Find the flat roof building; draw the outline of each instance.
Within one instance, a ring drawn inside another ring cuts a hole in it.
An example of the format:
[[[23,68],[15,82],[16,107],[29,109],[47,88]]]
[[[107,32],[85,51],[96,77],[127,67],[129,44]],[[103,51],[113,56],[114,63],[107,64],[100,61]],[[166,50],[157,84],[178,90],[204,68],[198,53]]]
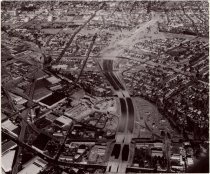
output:
[[[9,118],[3,113],[1,113],[1,122],[3,122],[7,120]]]
[[[35,102],[39,102],[39,101],[44,99],[51,95],[52,95],[52,91],[51,91],[46,88],[38,88],[40,89],[36,89],[34,92],[34,96],[33,99]]]
[[[23,169],[23,171],[22,169],[19,173],[18,171],[18,174],[37,174],[44,169],[44,168],[47,164],[47,162],[40,158],[36,157],[35,158],[31,160],[31,161],[27,163]]]
[[[12,166],[15,155],[15,150],[11,150],[14,149],[17,145],[17,144],[10,140],[10,141],[7,142],[2,145],[2,150],[1,163],[2,171],[3,173],[7,173],[11,171],[12,170]]]
[[[16,143],[11,140],[7,142],[2,145],[2,154],[3,154],[12,149],[16,147],[18,145]]]
[[[68,67],[69,66],[64,64],[62,65],[53,65],[52,68],[55,69],[61,69],[66,70]]]
[[[7,120],[3,122],[2,122],[1,126],[3,127],[1,128],[7,129],[5,130],[11,131],[15,130],[18,126],[17,126],[10,121],[11,120]]]
[[[60,82],[61,80],[61,79],[54,77],[56,76],[52,76],[46,79],[46,80],[50,82],[51,84],[55,84]]]
[[[10,172],[12,170],[12,166],[15,155],[15,150],[10,150],[8,151],[1,156],[1,162],[2,170],[6,173]]]
[[[163,157],[163,151],[156,150],[152,150],[151,156],[152,154],[153,158],[155,156]]]
[[[55,120],[54,119],[54,124],[58,125],[60,127],[64,127],[71,124],[72,121],[73,120],[69,118],[64,116],[60,116],[60,117]]]
[[[60,103],[64,101],[65,101],[66,97],[64,95],[56,93],[52,93],[52,94],[45,98],[40,101],[39,104],[45,106],[50,109],[56,106]]]

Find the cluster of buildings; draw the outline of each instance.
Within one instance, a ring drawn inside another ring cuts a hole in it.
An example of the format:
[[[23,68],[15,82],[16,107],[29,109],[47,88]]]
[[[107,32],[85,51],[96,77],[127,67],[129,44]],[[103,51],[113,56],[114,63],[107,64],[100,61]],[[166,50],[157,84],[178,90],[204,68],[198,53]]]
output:
[[[73,118],[77,120],[80,120],[86,116],[92,113],[93,111],[89,104],[88,104],[84,102],[85,103],[80,103],[74,107],[72,108],[67,109],[64,113],[66,116]]]
[[[59,86],[61,87],[61,80],[56,77],[52,75],[50,75],[42,71],[38,71],[35,76],[36,77],[30,77],[30,74],[28,74],[24,77],[25,76],[21,76],[17,86],[16,88],[13,88],[13,86],[10,86],[11,90],[10,89],[9,96],[11,97],[11,101],[13,101],[15,105],[18,109],[20,111],[24,110],[27,106],[27,96],[23,93],[25,93],[31,88],[29,88],[32,83],[35,83],[34,87],[33,100],[42,110],[50,109],[65,101],[65,95],[61,93],[59,93],[61,95],[58,95]],[[33,78],[36,78],[35,82],[33,82]],[[57,90],[55,90],[56,86]]]
[[[89,124],[90,125],[83,124],[82,125],[80,121],[80,124],[75,124],[72,129],[72,132],[70,133],[70,137],[74,139],[85,139],[90,140],[94,139],[103,140],[107,139],[106,134],[106,133],[103,129],[99,128],[97,128]]]
[[[34,174],[75,173],[104,173],[109,147],[115,136],[120,118],[117,112],[118,107],[110,85],[103,75],[102,69],[96,59],[103,56],[105,47],[112,45],[116,46],[117,41],[131,32],[131,39],[135,38],[135,43],[131,43],[128,48],[119,49],[124,53],[120,57],[116,57],[114,70],[120,70],[127,89],[132,97],[141,97],[156,104],[161,113],[169,119],[170,123],[187,139],[208,140],[208,78],[209,74],[208,58],[209,44],[205,36],[208,36],[208,13],[207,2],[128,2],[121,1],[101,3],[93,1],[43,2],[2,2],[2,74],[3,88],[1,96],[2,110],[1,124],[2,128],[2,165],[3,173],[11,172],[13,161],[22,156],[21,163],[18,169],[18,174],[30,173]],[[139,140],[134,142],[134,153],[130,168],[156,172],[164,172],[168,171],[183,172],[193,165],[202,154],[207,152],[207,143],[179,142],[173,142],[173,137],[170,141],[165,139],[157,142],[152,141],[156,124],[151,122],[154,130],[146,131],[141,130]],[[155,14],[149,11],[158,11],[158,16],[162,17],[162,22],[157,22],[158,27],[148,26],[142,32],[146,36],[136,37],[141,25],[153,23]],[[19,134],[23,124],[27,124],[22,144],[33,151],[23,150],[17,158],[18,140]],[[48,166],[48,159],[55,159],[61,163],[68,164],[64,167]],[[91,42],[96,33],[97,37],[87,62],[85,61]],[[85,169],[85,165],[100,165],[100,169],[93,168]],[[84,63],[86,62],[81,77],[77,80]],[[72,167],[69,163],[77,163],[79,167]],[[84,26],[83,26],[91,17],[93,18]],[[37,157],[41,155],[45,158]]]
[[[35,8],[29,12],[21,11],[14,16],[9,19],[17,22],[16,19],[23,18],[22,14],[28,13],[29,15],[29,20],[23,24],[23,27],[20,27],[9,30],[10,34],[35,43],[41,46],[45,46],[46,51],[50,53],[53,57],[59,54],[66,42],[77,29],[86,22],[93,13],[98,9],[96,3],[92,2],[88,3],[78,2],[77,6],[73,3],[69,2],[74,9],[76,14],[69,10],[68,9],[65,3],[60,2],[58,3],[54,3],[53,7],[51,7],[52,4],[43,3],[43,5],[34,5]],[[118,32],[122,28],[129,29],[134,26],[140,23],[150,20],[151,16],[145,12],[146,4],[140,4],[142,3],[135,4],[129,3],[129,5],[125,3],[121,2],[110,2],[105,4],[102,9],[96,13],[96,15],[87,25],[76,38],[71,45],[71,46],[66,52],[65,57],[72,56],[84,56],[86,52],[88,45],[88,39],[91,39],[92,35],[91,34],[93,28],[96,29],[101,30],[99,34],[97,43],[91,54],[96,55],[98,54],[102,47],[104,47],[109,39],[113,33]],[[43,28],[45,29],[34,30],[31,33],[31,26]],[[17,2],[17,6],[10,7],[14,10],[18,11],[19,7]],[[130,11],[130,17],[122,12],[125,11]],[[52,38],[51,35],[53,33],[58,35]],[[4,19],[5,25],[7,25],[7,19]],[[3,15],[7,12],[3,10]],[[116,13],[112,13],[115,9]],[[61,18],[69,18],[65,20]],[[103,25],[103,30],[100,29]],[[113,27],[115,30],[111,31]],[[57,29],[52,29],[55,27]],[[84,32],[85,34],[81,34]]]
[[[160,170],[166,171],[167,167],[166,151],[164,151],[164,144],[161,142],[140,142],[135,144],[135,150],[134,155],[133,162],[132,166],[135,167],[146,168]]]
[[[38,157],[35,157],[30,160],[30,161],[23,165],[23,169],[19,172],[17,173],[20,174],[31,173],[36,174],[45,170],[47,167],[48,162],[47,162],[44,160]]]
[[[189,169],[196,163],[197,163],[196,157],[199,155],[203,156],[202,155],[202,153],[204,153],[202,149],[206,149],[203,147],[205,143],[197,142],[191,142],[185,141],[181,143],[179,142],[172,142],[170,152],[170,161],[171,169],[176,172],[178,171],[181,172],[187,171]]]
[[[69,144],[67,140],[67,142],[65,145],[64,151],[62,153],[59,159],[62,161],[71,162],[75,161],[76,162],[83,164],[94,163],[101,163],[105,160],[102,158],[104,158],[106,150],[107,149],[106,144],[94,142],[69,142]]]
[[[104,76],[102,76],[101,72],[90,71],[86,71],[85,73],[84,71],[82,78],[81,76],[80,80],[85,82],[83,83],[88,86],[89,92],[91,95],[101,97],[112,96],[111,86],[109,85],[107,81],[106,81]]]
[[[12,62],[5,67],[8,72],[10,72],[11,75],[13,80],[16,80],[22,77],[27,75],[31,70],[30,71],[31,65],[28,65],[27,63],[20,61],[15,61],[17,62]]]
[[[173,141],[167,146],[162,140],[158,140],[154,141],[141,139],[142,140],[137,140],[134,145],[135,147],[134,155],[132,163],[133,164],[129,167],[135,169],[142,168],[142,170],[149,172],[165,172],[170,170],[172,172],[185,172],[189,170],[194,164],[198,162],[196,158],[198,156],[206,152],[202,151],[204,150],[207,144],[205,142],[203,143],[199,142],[179,141]]]
[[[190,131],[192,122],[194,122],[196,126],[204,130],[208,127],[208,106],[207,102],[208,98],[206,94],[208,93],[208,62],[208,43],[204,40],[199,40],[195,39],[183,41],[183,39],[176,39],[177,43],[172,45],[179,45],[174,47],[173,47],[159,53],[159,56],[143,56],[146,58],[139,61],[142,64],[138,66],[135,62],[137,62],[137,57],[133,60],[128,60],[126,64],[131,65],[127,70],[121,66],[124,69],[123,74],[126,85],[134,96],[141,96],[157,104],[160,110],[173,120],[175,125],[180,128],[184,127]],[[158,42],[152,40],[147,48],[149,50],[159,46]],[[193,120],[190,125],[189,120]],[[197,104],[201,101],[201,105]],[[172,39],[172,44],[174,40]],[[151,57],[147,59],[146,57]]]
[[[170,7],[166,10],[165,9],[166,18],[165,22],[159,24],[160,31],[166,32],[177,33],[182,33],[196,35],[204,36],[208,36],[208,20],[207,15],[208,13],[207,2],[203,1],[205,2],[195,2],[191,3],[187,2],[177,3],[172,3]]]
[[[108,119],[107,114],[105,114],[96,112],[92,114],[87,117],[83,120],[82,121],[87,124],[90,125],[94,126],[98,128],[105,128],[109,118]]]
[[[143,43],[142,41],[135,44],[134,47],[134,48],[145,51],[150,52],[157,54],[161,54],[161,52],[163,52],[167,50],[176,46],[178,46],[179,43],[185,40],[184,38],[178,38],[172,37],[174,38],[164,38],[166,39],[161,38],[150,40],[145,40]]]

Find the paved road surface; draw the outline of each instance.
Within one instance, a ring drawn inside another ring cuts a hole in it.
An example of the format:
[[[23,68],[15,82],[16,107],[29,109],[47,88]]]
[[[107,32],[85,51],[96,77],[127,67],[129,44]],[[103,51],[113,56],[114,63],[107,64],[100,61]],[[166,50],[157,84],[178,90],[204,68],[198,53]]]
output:
[[[104,60],[103,63],[103,67],[104,73],[107,79],[110,83],[118,96],[118,97],[120,101],[121,113],[121,117],[116,135],[115,139],[116,141],[112,150],[111,156],[110,156],[107,168],[107,173],[125,173],[128,164],[130,148],[130,145],[133,133],[134,123],[134,109],[132,100],[129,95],[125,88],[120,81],[119,77],[113,72],[113,60]]]

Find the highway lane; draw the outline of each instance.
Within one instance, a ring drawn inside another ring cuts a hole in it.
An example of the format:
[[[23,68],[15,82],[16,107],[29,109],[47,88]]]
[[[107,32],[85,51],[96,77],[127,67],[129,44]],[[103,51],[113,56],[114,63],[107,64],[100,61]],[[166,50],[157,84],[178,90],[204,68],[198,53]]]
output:
[[[125,90],[125,88],[124,87],[116,77],[112,71],[113,71],[113,61],[111,60],[105,60],[103,63],[103,68],[105,72],[104,73],[107,79],[110,83],[114,89],[114,90],[118,91],[119,90]]]
[[[118,173],[124,173],[126,172],[127,164],[129,159],[130,151],[130,145],[133,133],[134,123],[134,108],[132,100],[129,95],[128,93],[118,78],[113,72],[113,61],[111,60],[104,60],[103,63],[103,68],[105,76],[112,86],[113,88],[116,92],[120,101],[121,113],[121,117],[117,132],[115,138],[116,142],[113,149],[112,150],[111,156],[109,160],[107,168],[107,172]],[[114,155],[114,159],[112,158]]]
[[[127,118],[127,109],[126,102],[124,98],[120,98],[121,112],[121,120],[119,124],[118,131],[119,132],[124,132],[126,126]]]
[[[123,146],[122,153],[122,161],[128,161],[129,151],[129,146],[130,145],[126,144]]]
[[[129,96],[128,98],[129,95],[121,83],[120,82],[112,71],[113,63],[113,61],[111,60],[104,60],[103,62],[103,66],[105,73],[105,75],[107,79],[116,91],[121,91],[123,97],[124,95],[125,97],[124,93],[127,93],[127,94],[126,98],[119,97],[120,101],[122,117],[122,121],[123,119],[126,123],[126,121],[124,113],[127,112],[128,117],[127,129],[129,133],[131,133],[133,132],[134,122],[134,109],[132,100]],[[124,130],[125,132],[125,128],[124,126]],[[120,128],[120,132],[122,132],[121,130]],[[125,110],[126,107],[126,112]],[[127,123],[123,124],[124,125]],[[127,109],[128,107],[128,111]]]
[[[114,72],[110,72],[110,75],[118,85],[120,89],[121,90],[125,90],[124,86],[122,85],[113,73]]]
[[[112,73],[112,61],[110,60],[106,60],[104,61],[103,62],[103,68],[105,76],[111,85],[114,89],[115,90],[117,91],[121,89],[120,88],[114,78],[111,73]]]
[[[113,70],[113,61],[111,60],[104,60],[103,63],[103,70],[106,72],[112,72]]]
[[[105,71],[105,75],[107,79],[110,83],[113,86],[114,90],[119,91],[120,89],[124,90],[124,87],[122,85],[115,76],[112,71],[113,70],[112,66],[113,68],[113,61],[111,60],[107,60],[103,62],[103,67]],[[127,109],[126,100],[123,98],[119,97],[121,109],[121,120],[118,127],[118,132],[123,133],[125,131],[127,120]]]
[[[115,144],[112,151],[111,156],[114,156],[116,160],[117,159],[118,159],[120,154],[121,148],[121,144]]]
[[[117,91],[120,89],[117,84],[113,79],[113,77],[111,76],[109,72],[105,72],[105,76],[116,92]]]
[[[133,133],[134,123],[134,110],[133,103],[131,99],[132,98],[126,98],[126,99],[128,106],[129,120],[128,118],[129,122],[128,120],[128,125],[127,130],[130,132],[128,133]]]
[[[115,143],[110,156],[107,168],[107,172],[113,172],[117,173],[120,171],[118,171],[120,167],[121,161],[121,153],[122,149],[121,148],[124,141],[124,134],[126,126],[127,118],[127,107],[125,98],[124,98],[120,96],[124,96],[119,93],[117,93],[118,97],[119,97],[121,109],[121,117],[117,131],[117,134],[115,138],[116,139],[116,143]],[[117,80],[112,71],[113,69],[113,64],[112,60],[106,60],[104,61],[103,62],[103,68],[105,76],[115,91],[120,91],[120,90],[122,87],[121,83],[119,86],[119,81]]]
[[[111,85],[116,84],[113,86],[117,89],[114,90],[125,90],[124,86],[122,84],[118,79],[113,72],[113,61],[111,60],[104,60],[103,63],[103,68],[105,72],[105,76],[108,77],[108,80],[111,79]]]

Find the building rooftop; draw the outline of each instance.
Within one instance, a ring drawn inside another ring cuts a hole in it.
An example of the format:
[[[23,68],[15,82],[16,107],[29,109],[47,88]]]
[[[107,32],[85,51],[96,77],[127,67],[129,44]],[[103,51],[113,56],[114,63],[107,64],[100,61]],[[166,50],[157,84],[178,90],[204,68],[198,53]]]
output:
[[[1,122],[3,122],[9,118],[3,113],[1,113]]]
[[[51,107],[56,104],[65,99],[65,96],[61,94],[56,93],[52,93],[52,94],[41,100],[40,103],[44,103],[42,104],[49,106],[47,107]]]
[[[53,122],[53,121],[57,119],[57,116],[53,114],[48,114],[45,118],[48,120]]]
[[[55,120],[54,123],[55,123],[62,127],[68,125],[72,122],[72,119],[69,118],[64,116],[61,116]]]
[[[17,173],[20,174],[30,174],[28,173],[33,174],[37,174],[45,167],[47,163],[43,160],[38,159],[40,158],[36,158],[31,162],[33,163],[28,164],[24,169]]]
[[[61,80],[61,79],[54,77],[56,76],[52,76],[46,79],[48,80],[48,81],[53,84],[59,83]]]
[[[2,145],[2,154],[11,149],[12,148],[16,147],[18,145],[16,143],[10,140],[10,141],[7,142]]]
[[[11,120],[7,120],[5,121],[1,124],[2,128],[4,128],[10,131],[16,130],[15,129],[19,126],[17,126],[10,121]]]
[[[42,99],[47,97],[52,94],[52,91],[48,90],[48,89],[43,87],[43,88],[36,89],[34,92],[34,97],[32,98],[36,101],[38,101],[42,100]]]
[[[49,75],[44,72],[40,70],[38,70],[36,74],[37,79],[42,79],[48,77]]]
[[[33,145],[39,149],[41,150],[45,150],[44,149],[50,139],[49,137],[41,133],[42,134],[39,134],[35,140],[34,139]]]
[[[4,172],[7,173],[11,171],[12,170],[12,166],[15,155],[15,150],[10,150],[12,151],[9,151],[2,156],[1,159],[1,165]]]

